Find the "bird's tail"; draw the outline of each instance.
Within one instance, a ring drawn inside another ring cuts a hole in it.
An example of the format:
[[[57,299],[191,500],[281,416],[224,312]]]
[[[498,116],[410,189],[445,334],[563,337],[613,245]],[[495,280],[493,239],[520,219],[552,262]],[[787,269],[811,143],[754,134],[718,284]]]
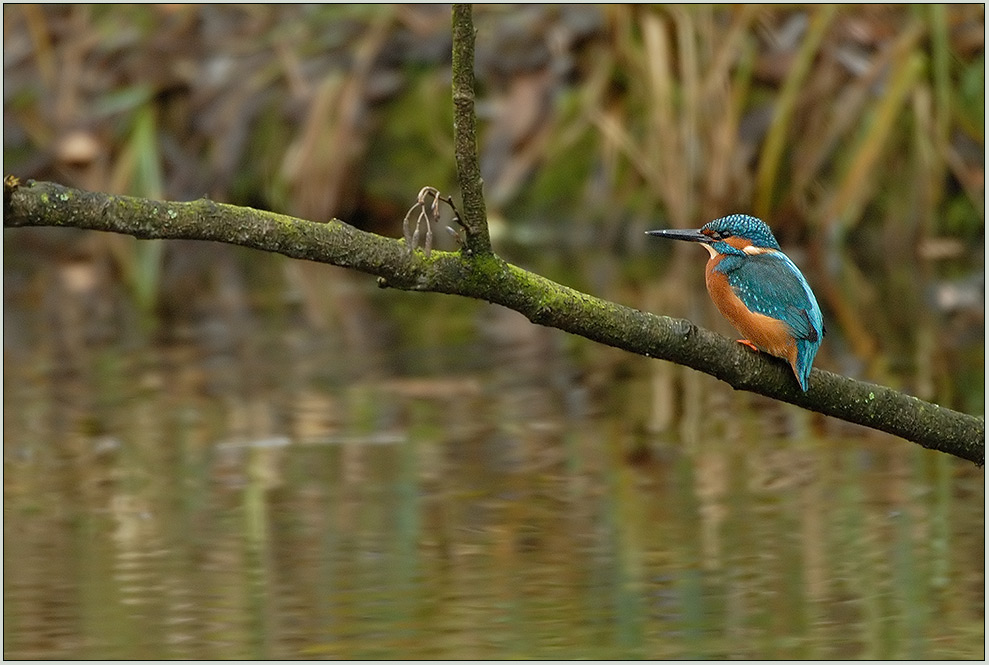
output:
[[[793,370],[800,385],[803,391],[807,392],[809,384],[809,378],[815,356],[820,345],[820,342],[813,342],[806,340],[797,340],[797,353],[796,358],[793,364]]]

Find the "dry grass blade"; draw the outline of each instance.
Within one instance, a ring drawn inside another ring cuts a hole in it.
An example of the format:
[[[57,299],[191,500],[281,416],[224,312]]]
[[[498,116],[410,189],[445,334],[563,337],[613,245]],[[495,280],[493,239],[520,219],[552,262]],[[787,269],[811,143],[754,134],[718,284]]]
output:
[[[877,162],[907,94],[923,70],[924,62],[922,55],[916,53],[900,62],[892,74],[888,92],[877,100],[872,122],[866,127],[858,144],[852,151],[853,156],[835,195],[827,205],[821,217],[825,221],[838,220],[846,227],[853,225],[858,219],[859,208],[876,180],[869,175],[875,173]]]
[[[303,127],[292,147],[286,154],[284,172],[293,189],[293,210],[309,218],[324,219],[343,213],[352,202],[354,186],[352,176],[367,141],[366,113],[368,83],[373,64],[389,36],[394,16],[394,11],[384,11],[376,15],[357,46],[353,65],[345,74],[332,70],[324,79],[312,101]]]
[[[677,37],[681,105],[677,110],[679,122],[680,169],[683,174],[682,189],[679,193],[678,204],[684,223],[695,217],[696,201],[700,176],[705,160],[702,155],[706,152],[699,126],[703,116],[700,101],[701,70],[695,37],[696,27],[694,12],[697,8],[686,9],[680,5],[671,10]]]
[[[738,168],[739,134],[738,130],[743,107],[747,97],[754,58],[754,48],[744,39],[756,12],[754,5],[746,5],[735,16],[726,35],[721,35],[710,25],[705,32],[705,43],[716,48],[701,85],[701,105],[707,136],[704,193],[701,199],[700,219],[714,218],[730,204],[735,183],[743,176],[744,170]]]
[[[838,9],[832,5],[817,9],[797,57],[778,97],[773,121],[761,152],[758,172],[756,178],[756,187],[754,207],[756,216],[769,217],[771,210],[779,165],[781,161],[794,110],[798,100],[801,87],[805,81],[819,47]]]
[[[654,188],[661,193],[668,213],[677,226],[685,226],[689,218],[683,196],[688,183],[683,170],[678,167],[683,148],[678,131],[673,100],[675,87],[671,49],[664,24],[660,17],[652,13],[643,14],[641,27],[645,49],[645,64],[647,71],[649,90],[648,103],[650,127],[647,158],[655,164],[650,181]]]
[[[973,171],[965,162],[965,161],[953,147],[948,146],[945,152],[944,159],[964,190],[967,196],[983,220],[985,216],[985,203],[984,170]]]
[[[931,55],[931,72],[933,84],[935,109],[934,114],[933,137],[941,151],[949,145],[952,113],[950,61],[952,56],[950,50],[950,31],[944,5],[934,4],[929,7],[930,17]],[[940,200],[944,173],[944,163],[931,162],[935,170],[931,181],[936,187],[935,200]]]
[[[56,79],[57,72],[55,62],[55,55],[45,15],[37,4],[25,4],[20,6],[32,41],[34,45],[34,52],[39,71],[46,86],[52,86]]]
[[[873,89],[882,74],[888,71],[891,62],[902,61],[915,47],[925,31],[922,23],[916,22],[910,25],[896,40],[881,51],[873,60],[867,71],[838,92],[836,103],[830,105],[827,123],[815,136],[813,141],[803,141],[795,156],[792,186],[793,197],[802,197],[813,180],[819,177],[824,164],[836,153],[842,137],[846,136],[855,123],[863,118],[863,109],[873,93]]]

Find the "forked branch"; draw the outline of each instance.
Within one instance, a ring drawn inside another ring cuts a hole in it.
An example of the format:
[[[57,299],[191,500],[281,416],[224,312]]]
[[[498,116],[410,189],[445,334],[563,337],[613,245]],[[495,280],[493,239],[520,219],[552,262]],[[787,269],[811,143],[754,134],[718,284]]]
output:
[[[76,190],[52,183],[32,182],[22,184],[9,175],[4,182],[4,226],[56,226],[92,229],[147,238],[195,239],[225,242],[349,268],[378,276],[380,284],[406,290],[431,291],[485,300],[516,310],[532,321],[638,354],[679,363],[723,380],[735,388],[754,392],[854,423],[881,430],[980,465],[984,463],[985,419],[944,408],[889,388],[814,369],[806,394],[798,389],[787,366],[764,355],[751,353],[728,339],[683,320],[650,314],[587,295],[505,262],[491,251],[478,159],[474,102],[474,29],[469,5],[453,6],[453,86],[455,154],[463,202],[462,217],[449,197],[425,186],[403,222],[404,240],[388,238],[359,230],[338,220],[316,223],[273,213],[209,201],[164,202]],[[439,219],[439,202],[449,203],[464,234],[459,252],[432,251],[432,227]],[[421,232],[425,234],[423,252],[416,252]]]

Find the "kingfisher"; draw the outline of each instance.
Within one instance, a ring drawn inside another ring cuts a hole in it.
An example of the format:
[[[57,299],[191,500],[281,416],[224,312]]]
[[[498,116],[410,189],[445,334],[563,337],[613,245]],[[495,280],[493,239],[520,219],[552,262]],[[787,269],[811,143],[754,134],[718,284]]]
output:
[[[748,338],[737,341],[756,351],[762,351],[788,361],[802,390],[806,392],[812,365],[825,333],[823,315],[808,282],[792,260],[783,253],[769,226],[759,218],[742,214],[734,214],[714,220],[695,230],[672,229],[646,231],[649,235],[701,243],[710,255],[705,274],[707,289],[715,305],[734,327]]]

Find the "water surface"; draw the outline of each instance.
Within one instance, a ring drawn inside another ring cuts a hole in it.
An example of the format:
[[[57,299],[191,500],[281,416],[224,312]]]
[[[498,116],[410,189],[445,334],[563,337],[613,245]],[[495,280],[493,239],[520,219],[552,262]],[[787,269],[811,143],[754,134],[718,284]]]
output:
[[[733,390],[705,375],[610,349],[535,325],[502,308],[448,297],[376,291],[367,277],[310,266],[323,298],[274,307],[283,295],[256,295],[242,306],[213,304],[147,328],[71,326],[65,321],[134,316],[86,308],[86,301],[7,289],[4,383],[4,656],[14,658],[984,658],[984,476],[975,466],[896,439]],[[306,308],[326,304],[322,319]]]

